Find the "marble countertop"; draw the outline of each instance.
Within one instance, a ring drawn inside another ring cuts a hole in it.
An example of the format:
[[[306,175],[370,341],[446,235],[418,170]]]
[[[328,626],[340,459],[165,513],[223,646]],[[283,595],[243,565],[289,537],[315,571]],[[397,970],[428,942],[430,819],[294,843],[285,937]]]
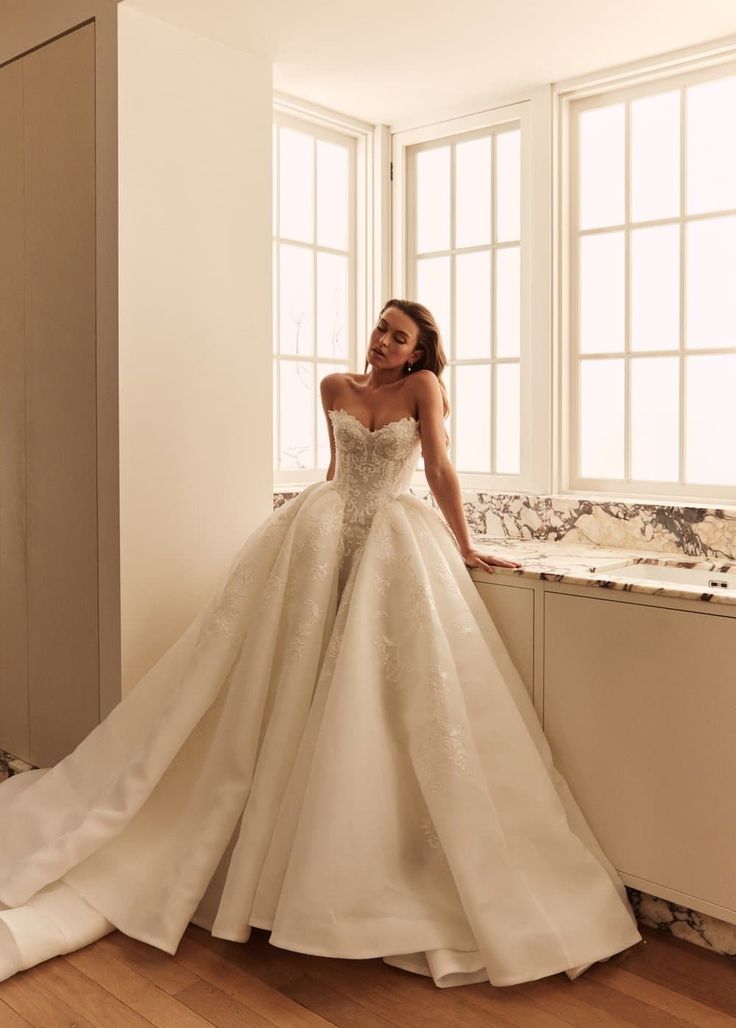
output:
[[[474,535],[473,540],[479,551],[501,558],[521,562],[521,568],[498,567],[492,575],[479,569],[472,569],[472,577],[478,582],[491,582],[498,576],[528,578],[626,591],[736,605],[736,589],[704,588],[703,584],[664,581],[653,577],[639,579],[611,578],[606,571],[622,572],[625,565],[648,565],[696,569],[736,577],[736,562],[691,559],[681,553],[604,547],[589,544],[524,540],[478,535]]]

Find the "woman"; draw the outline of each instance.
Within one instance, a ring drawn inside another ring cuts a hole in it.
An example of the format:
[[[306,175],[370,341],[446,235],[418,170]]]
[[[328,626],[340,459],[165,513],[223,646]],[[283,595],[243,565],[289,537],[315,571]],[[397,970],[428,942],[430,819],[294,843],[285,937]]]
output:
[[[444,436],[446,397],[439,377],[445,362],[437,325],[425,306],[393,298],[385,305],[369,342],[367,375],[328,375],[321,385],[333,453],[326,481],[311,484],[267,519],[242,545],[219,587],[189,627],[115,709],[59,765],[18,774],[0,786],[0,980],[49,957],[81,947],[115,928],[173,954],[190,920],[223,939],[246,942],[252,926],[268,929],[273,945],[323,956],[384,959],[386,963],[430,977],[440,987],[485,981],[501,987],[564,971],[573,979],[590,965],[642,940],[622,882],[600,848],[556,768],[533,706],[466,568],[520,565],[479,553],[472,546]],[[428,481],[447,520],[407,490],[421,449]]]
[[[438,326],[424,305],[394,298],[384,305],[370,338],[366,363],[371,365],[371,373],[362,375],[334,373],[321,380],[321,396],[328,422],[331,456],[327,479],[333,480],[336,458],[334,434],[329,415],[331,409],[345,403],[361,422],[380,422],[382,426],[406,417],[421,426],[421,449],[426,479],[455,537],[467,565],[493,573],[493,566],[520,567],[519,563],[480,554],[473,546],[463,509],[459,482],[446,450],[447,437],[443,422],[450,411],[445,389],[440,377],[446,364]]]

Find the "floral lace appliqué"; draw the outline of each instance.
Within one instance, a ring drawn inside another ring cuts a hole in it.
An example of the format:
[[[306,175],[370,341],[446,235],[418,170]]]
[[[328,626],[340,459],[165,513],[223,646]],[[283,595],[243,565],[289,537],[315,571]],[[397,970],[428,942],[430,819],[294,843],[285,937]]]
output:
[[[418,732],[419,740],[415,756],[415,768],[425,793],[436,794],[443,792],[447,787],[450,775],[460,772],[464,776],[474,774],[474,766],[471,759],[465,725],[450,714],[448,698],[448,676],[446,672],[439,670],[430,675],[426,711]]]
[[[343,523],[346,533],[358,543],[369,527],[377,510],[382,504],[408,489],[421,446],[418,424],[415,420],[406,418],[392,422],[373,432],[367,429],[353,416],[343,410],[330,411],[337,452],[336,470],[332,483],[344,502]]]
[[[224,586],[214,611],[204,628],[205,634],[209,635],[217,633],[229,638],[234,636],[243,611],[246,605],[255,576],[255,570],[246,557],[242,563],[231,572]]]

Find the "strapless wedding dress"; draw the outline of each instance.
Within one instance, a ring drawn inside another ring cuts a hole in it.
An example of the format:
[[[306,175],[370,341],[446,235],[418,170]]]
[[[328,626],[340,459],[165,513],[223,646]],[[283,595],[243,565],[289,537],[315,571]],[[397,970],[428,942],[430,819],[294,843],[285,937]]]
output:
[[[276,511],[243,543],[218,587],[193,622],[99,726],[56,766],[21,773],[0,784],[0,980],[57,954],[80,948],[115,928],[173,955],[190,921],[223,939],[246,943],[253,925],[270,931],[270,943],[290,950],[343,958],[373,958],[432,978],[439,987],[486,981],[501,987],[565,971],[573,979],[587,967],[641,941],[623,883],[602,851],[554,762],[533,705],[441,516],[407,489],[421,449],[418,422],[410,416],[371,431],[345,410],[331,411],[337,450],[336,477],[310,485]]]

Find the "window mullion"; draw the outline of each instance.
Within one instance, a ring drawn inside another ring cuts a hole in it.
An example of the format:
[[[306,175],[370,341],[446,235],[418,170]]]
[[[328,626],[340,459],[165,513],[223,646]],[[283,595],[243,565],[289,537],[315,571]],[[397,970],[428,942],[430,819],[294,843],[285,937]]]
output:
[[[624,110],[624,223],[624,398],[624,480],[627,484],[631,479],[631,382],[632,378],[631,355],[631,285],[630,281],[631,265],[631,101],[626,100]]]
[[[280,187],[281,135],[280,127],[276,126],[276,133],[276,235],[276,280],[272,285],[272,289],[276,292],[275,315],[275,347],[277,356],[275,362],[276,386],[276,471],[280,473],[281,449],[281,398],[280,381],[281,363],[280,359],[281,305],[281,293],[280,289],[281,275],[281,244],[280,240],[281,220]]]
[[[317,203],[318,143],[316,137],[313,141],[313,198],[312,202],[313,222],[313,327],[312,382],[312,420],[312,457],[311,464],[316,470],[317,462],[317,377],[318,367],[317,363],[318,343],[318,287],[317,283],[318,267]]]
[[[679,277],[679,439],[679,485],[685,489],[686,459],[686,405],[687,401],[685,348],[686,340],[686,266],[687,250],[686,235],[687,225],[685,220],[687,201],[687,91],[684,85],[680,91],[680,200]]]
[[[496,381],[497,377],[496,363],[497,355],[497,235],[496,203],[497,199],[497,135],[494,131],[491,136],[491,160],[490,164],[491,176],[491,191],[490,262],[490,325],[491,337],[489,370],[490,406],[489,427],[490,437],[489,456],[490,466],[488,470],[492,474],[497,474],[497,436],[496,427],[498,422]]]
[[[457,386],[457,365],[455,364],[457,352],[457,314],[456,291],[456,261],[455,244],[456,238],[455,215],[455,163],[456,157],[454,144],[451,144],[450,177],[450,245],[449,259],[450,263],[450,327],[451,338],[450,345],[450,359],[453,364],[451,386],[451,452],[453,463],[457,463],[457,412],[456,408]],[[414,233],[416,237],[416,203],[413,207],[414,217]],[[415,160],[415,186],[416,184],[416,158]]]

